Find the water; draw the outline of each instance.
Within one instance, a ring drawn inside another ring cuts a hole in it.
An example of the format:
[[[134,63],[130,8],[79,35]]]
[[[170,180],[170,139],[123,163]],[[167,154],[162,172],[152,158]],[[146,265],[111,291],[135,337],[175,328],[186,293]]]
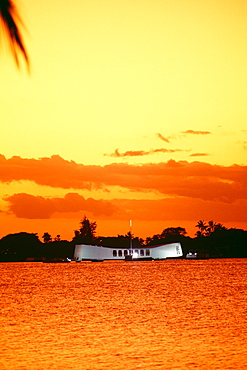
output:
[[[53,264],[31,263],[0,263],[1,276],[0,355],[0,369],[30,370],[43,369],[124,370],[133,369],[247,369],[247,259],[241,259],[195,261],[177,260],[134,262],[120,262]]]

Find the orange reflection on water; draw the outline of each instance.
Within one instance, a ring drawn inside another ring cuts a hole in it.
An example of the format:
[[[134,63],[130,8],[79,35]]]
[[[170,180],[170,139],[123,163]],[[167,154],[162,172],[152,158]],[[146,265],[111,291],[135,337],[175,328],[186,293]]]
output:
[[[0,369],[99,369],[152,369],[158,367],[162,369],[244,369],[246,360],[246,336],[247,332],[246,319],[247,303],[245,298],[247,270],[247,260],[219,260],[197,261],[173,260],[150,262],[120,262],[53,264],[31,263],[12,263],[0,264],[1,274],[1,333],[0,344],[2,351],[0,357]]]

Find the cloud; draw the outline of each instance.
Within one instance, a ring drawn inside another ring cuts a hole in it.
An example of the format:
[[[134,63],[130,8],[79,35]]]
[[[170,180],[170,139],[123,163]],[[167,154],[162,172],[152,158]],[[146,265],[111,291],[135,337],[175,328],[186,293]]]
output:
[[[117,149],[113,152],[115,153],[108,154],[104,154],[105,156],[116,157],[126,157],[139,156],[148,155],[149,153],[149,152],[141,150],[133,151],[127,151],[124,153],[119,153],[119,150]]]
[[[125,163],[113,163],[105,166],[93,165],[85,165],[65,160],[58,156],[52,156],[51,158],[29,159],[24,159],[17,157],[6,159],[0,155],[0,182],[7,182],[25,180],[29,180],[41,185],[49,186],[54,188],[73,189],[90,189],[88,190],[106,189],[111,186],[118,186],[130,191],[154,191],[167,196],[173,197],[177,196],[184,197],[189,197],[197,199],[227,202],[233,202],[239,199],[247,199],[247,166],[235,165],[226,167],[197,161],[191,162],[170,160],[166,162],[156,163],[150,163],[139,165],[133,165]]]
[[[188,129],[190,130],[183,131],[179,134],[177,135],[173,135],[168,137],[164,137],[162,134],[158,133],[157,134],[158,137],[162,140],[168,143],[170,143],[170,140],[171,138],[176,139],[185,135],[208,135],[213,133],[209,131],[198,130],[194,130]],[[184,134],[182,135],[180,134]]]
[[[96,217],[110,217],[119,210],[117,206],[108,201],[102,200],[96,200],[92,198],[85,199],[84,197],[76,193],[67,193],[64,198],[47,198],[40,196],[35,196],[24,193],[19,193],[11,196],[7,196],[3,199],[9,203],[9,210],[19,218],[34,219],[49,219],[56,213],[87,212],[91,212]]]
[[[182,131],[183,134],[188,134],[201,135],[205,135],[212,134],[211,132],[207,131],[201,131],[189,130],[185,130],[187,131]]]
[[[3,199],[10,203],[9,210],[16,216],[20,218],[35,219],[43,219],[50,218],[54,212],[54,205],[52,201],[41,196],[34,196],[29,194],[23,193],[18,193],[20,194],[15,194],[11,196],[7,196]]]
[[[162,134],[158,133],[157,134],[157,135],[161,140],[166,142],[169,143],[170,141],[170,137],[164,137]]]
[[[190,198],[183,198],[177,197],[175,198],[167,198],[156,200],[129,200],[125,199],[113,200],[120,210],[124,210],[128,209],[128,214],[130,219],[135,219],[144,221],[157,220],[157,221],[164,220],[183,220],[190,221],[202,219],[211,220],[209,219],[220,220],[219,222],[247,222],[247,200],[241,201],[240,200],[233,203],[221,203],[208,200],[201,200]]]
[[[25,180],[33,181],[37,184],[68,189],[72,188],[92,190],[93,183],[97,183],[99,181],[95,181],[99,176],[100,166],[86,166],[82,164],[78,164],[73,161],[67,161],[57,155],[53,155],[51,158],[47,157],[36,159],[28,159],[17,156],[7,159],[2,155],[0,155],[0,182],[7,182]]]
[[[105,154],[105,156],[116,157],[116,158],[121,157],[133,157],[140,156],[151,155],[157,153],[172,153],[184,151],[188,151],[187,150],[177,149],[170,149],[161,148],[157,149],[152,149],[148,151],[141,150],[131,151],[127,151],[123,153],[119,153],[119,151],[117,148],[114,152],[114,153],[109,154]]]
[[[189,155],[191,156],[189,157],[198,157],[205,156],[209,156],[209,154],[207,153],[194,153]]]
[[[16,217],[24,219],[47,219],[65,217],[70,218],[72,213],[90,214],[90,217],[96,218],[100,220],[106,219],[123,220],[133,219],[143,221],[189,220],[188,221],[203,219],[209,219],[220,220],[220,222],[247,222],[247,200],[239,200],[233,203],[216,203],[210,200],[201,200],[190,198],[179,197],[154,200],[147,200],[143,199],[139,200],[131,199],[113,199],[109,201],[99,200],[91,198],[85,199],[77,193],[69,193],[62,198],[47,198],[40,196],[34,196],[29,194],[21,193],[4,198],[9,204],[9,209]]]

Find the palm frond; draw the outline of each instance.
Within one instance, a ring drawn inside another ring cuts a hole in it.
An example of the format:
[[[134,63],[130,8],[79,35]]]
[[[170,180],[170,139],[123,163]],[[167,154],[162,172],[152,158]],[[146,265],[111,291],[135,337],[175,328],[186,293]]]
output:
[[[23,24],[16,8],[12,0],[0,0],[0,20],[2,24],[9,42],[10,47],[17,65],[19,68],[19,53],[22,54],[28,66],[29,66],[29,58],[25,48],[24,44],[20,30],[20,25],[23,26]]]

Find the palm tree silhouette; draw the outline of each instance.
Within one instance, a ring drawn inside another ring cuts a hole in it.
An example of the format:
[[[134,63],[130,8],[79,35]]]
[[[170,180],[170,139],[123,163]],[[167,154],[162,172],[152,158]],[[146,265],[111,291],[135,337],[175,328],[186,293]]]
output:
[[[19,53],[21,53],[25,60],[28,67],[29,65],[29,60],[28,55],[25,48],[20,30],[20,26],[23,26],[23,23],[18,13],[16,6],[12,0],[0,0],[0,22],[2,25],[9,43],[12,52],[16,63],[19,68],[19,64],[20,66],[19,59]]]
[[[208,226],[205,222],[204,220],[199,220],[196,226],[199,229],[196,234],[198,236],[205,236]]]

